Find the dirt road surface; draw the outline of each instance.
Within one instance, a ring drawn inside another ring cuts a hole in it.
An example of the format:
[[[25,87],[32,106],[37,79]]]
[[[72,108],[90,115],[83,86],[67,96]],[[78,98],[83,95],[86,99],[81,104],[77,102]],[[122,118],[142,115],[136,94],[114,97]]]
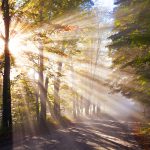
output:
[[[16,143],[14,138],[14,144],[12,148],[13,150],[141,150],[134,138],[131,128],[132,127],[134,126],[135,122],[115,121],[117,120],[108,119],[104,119],[94,120],[88,119],[90,120],[76,122],[74,126],[66,128],[59,129],[50,133],[38,136],[27,136],[23,139],[25,140],[16,141]],[[11,148],[9,145],[2,147],[0,150],[10,150]]]

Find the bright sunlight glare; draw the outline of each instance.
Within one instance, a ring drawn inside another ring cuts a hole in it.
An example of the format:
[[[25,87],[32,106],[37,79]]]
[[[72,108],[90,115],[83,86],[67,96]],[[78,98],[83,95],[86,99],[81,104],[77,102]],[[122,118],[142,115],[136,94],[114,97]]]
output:
[[[11,54],[16,57],[20,54],[19,53],[23,47],[22,43],[21,45],[21,40],[19,38],[15,38],[15,37],[11,39],[10,38],[9,45],[9,49]],[[4,53],[3,48],[4,50],[4,40],[2,39],[0,39],[0,54]]]
[[[17,57],[20,51],[22,45],[21,44],[18,38],[14,38],[10,40],[9,43],[9,49],[12,54]]]
[[[112,10],[114,6],[114,0],[93,0],[95,4],[96,7],[99,6],[97,7],[102,6],[108,8],[110,10]]]

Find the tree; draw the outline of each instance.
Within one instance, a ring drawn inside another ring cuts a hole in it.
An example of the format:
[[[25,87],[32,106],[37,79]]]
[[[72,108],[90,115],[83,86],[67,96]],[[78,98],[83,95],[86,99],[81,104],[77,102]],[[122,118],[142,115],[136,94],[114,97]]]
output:
[[[116,3],[120,5],[116,8],[115,15],[115,25],[114,29],[115,33],[110,38],[112,39],[112,43],[109,45],[110,51],[111,56],[113,60],[113,65],[117,68],[117,72],[121,74],[119,78],[118,79],[117,83],[114,87],[115,91],[119,92],[121,91],[123,95],[133,98],[144,104],[145,103],[149,105],[150,104],[149,100],[150,94],[150,80],[149,76],[150,68],[150,47],[150,40],[149,42],[150,35],[150,31],[149,27],[150,23],[149,16],[150,18],[150,2],[149,0],[137,1],[139,0],[131,1],[125,0],[121,0]],[[121,78],[125,77],[126,75],[126,78],[122,79]]]
[[[8,129],[8,130],[12,130],[12,124],[11,107],[11,99],[10,82],[10,54],[8,45],[9,41],[9,37],[10,21],[10,14],[9,1],[7,0],[3,0],[2,3],[2,8],[3,16],[5,31],[5,35],[4,40],[5,44],[4,51],[4,67],[3,84],[3,104],[2,123],[2,127]]]
[[[52,52],[56,50],[50,47],[48,49],[44,41],[50,40],[47,42],[51,43],[50,39],[51,31],[51,25],[54,29],[61,31],[68,31],[72,30],[71,26],[67,25],[55,24],[52,23],[52,19],[68,13],[71,9],[75,8],[84,9],[82,4],[89,6],[90,0],[85,0],[67,1],[65,0],[61,2],[57,1],[48,1],[38,0],[38,1],[28,0],[17,1],[11,0],[2,0],[2,9],[4,21],[5,29],[5,35],[4,39],[5,43],[4,56],[5,60],[4,61],[4,66],[3,89],[3,127],[10,128],[11,130],[12,126],[11,107],[10,75],[11,63],[10,65],[11,56],[8,45],[11,33],[16,32],[15,34],[24,32],[28,28],[32,33],[33,31],[33,36],[28,37],[28,42],[31,38],[36,37],[38,42],[40,46],[38,47],[39,51],[38,59],[39,61],[38,67],[39,79],[38,85],[39,89],[35,91],[32,89],[35,93],[37,110],[37,114],[39,114],[41,122],[45,123],[46,119],[46,105],[48,89],[48,81],[50,77],[46,76],[45,58],[44,55],[45,51],[49,51]],[[17,32],[17,28],[11,29],[14,31],[10,31],[10,22],[16,25],[15,27],[19,24],[21,26],[28,26],[24,29],[19,28]],[[57,76],[57,81],[59,80],[59,76]],[[43,27],[47,24],[47,28]],[[60,68],[57,72],[61,72]],[[61,67],[61,61],[59,65]],[[57,89],[56,85],[54,89]],[[58,96],[59,89],[57,93]],[[40,103],[38,102],[40,98]],[[60,49],[58,53],[60,53]],[[38,35],[37,33],[38,30]]]
[[[33,7],[36,9],[42,6],[45,8],[41,10],[43,11],[37,10],[40,13],[38,14],[40,15],[32,13],[30,17],[33,16],[35,24],[37,22],[41,23],[46,22],[49,24],[53,17],[64,14],[66,12],[72,8],[77,8],[79,5],[85,3],[83,2],[88,2],[87,0],[83,1],[78,0],[76,1],[69,1],[57,2],[57,1],[52,4],[48,2],[48,3],[42,0],[35,4],[34,3],[32,0],[28,5],[30,8],[30,4],[33,9]],[[40,45],[39,51],[40,49],[39,56],[39,88],[40,98],[41,110],[40,115],[41,121],[39,122],[44,123],[46,120],[46,99],[48,99],[44,96],[46,96],[45,92],[47,93],[45,88],[44,85],[43,70],[44,72],[44,64],[43,59],[44,61],[43,52],[44,47],[42,43],[44,43],[43,41],[39,41]],[[57,119],[58,118],[60,117],[60,112],[59,93],[60,80],[59,77],[60,71],[61,73],[62,64],[63,63],[59,62],[58,69],[58,73],[56,76],[54,83],[54,113]],[[72,29],[68,27],[70,26],[63,26],[59,25],[58,27],[68,31]],[[42,38],[43,35],[45,35],[44,31],[42,34],[41,32],[38,36]],[[51,8],[51,10],[48,9]],[[55,8],[54,6],[55,4]],[[44,39],[45,41],[45,38]]]

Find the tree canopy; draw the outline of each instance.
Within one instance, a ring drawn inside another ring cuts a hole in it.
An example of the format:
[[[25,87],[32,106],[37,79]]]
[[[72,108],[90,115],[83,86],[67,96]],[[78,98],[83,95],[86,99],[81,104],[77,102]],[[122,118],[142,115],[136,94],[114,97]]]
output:
[[[130,79],[127,78],[128,81],[124,82],[124,81],[119,85],[120,89],[124,94],[128,93],[127,95],[132,98],[134,98],[142,102],[150,104],[149,98],[150,94],[150,85],[149,87],[150,80],[149,76],[150,64],[150,40],[149,42],[150,36],[150,30],[149,26],[150,22],[149,18],[150,16],[150,1],[148,0],[139,1],[137,0],[127,1],[129,0],[123,1],[122,0],[115,3],[119,5],[115,10],[115,20],[114,25],[115,23],[114,34],[109,38],[112,40],[112,44],[109,45],[111,55],[113,59],[113,64],[120,70],[126,72],[129,76]]]

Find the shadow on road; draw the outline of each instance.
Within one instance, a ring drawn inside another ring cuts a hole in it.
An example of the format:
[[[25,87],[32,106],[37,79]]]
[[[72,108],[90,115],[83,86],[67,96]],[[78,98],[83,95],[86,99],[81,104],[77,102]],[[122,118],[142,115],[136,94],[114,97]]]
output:
[[[110,119],[104,120],[96,120],[89,119],[82,121],[81,121],[77,123],[73,126],[67,128],[63,128],[46,134],[40,135],[25,136],[23,140],[14,139],[14,143],[13,148],[15,150],[65,150],[113,150],[111,149],[118,150],[138,150],[139,148],[129,128],[129,126],[133,123],[121,122],[112,119],[111,121]],[[10,146],[6,146],[2,148],[0,148],[2,150],[10,150]]]

